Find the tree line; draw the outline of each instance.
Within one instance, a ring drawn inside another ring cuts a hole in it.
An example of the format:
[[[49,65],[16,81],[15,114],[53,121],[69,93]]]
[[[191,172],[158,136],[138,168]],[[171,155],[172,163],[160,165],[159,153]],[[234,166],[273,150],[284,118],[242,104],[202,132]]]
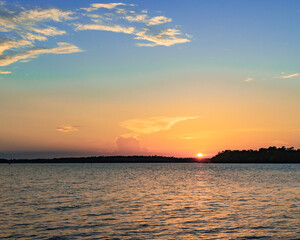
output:
[[[261,148],[258,150],[227,150],[220,152],[215,156],[210,159],[210,162],[215,163],[300,163],[300,149],[295,149],[292,147],[288,148],[284,147],[278,148],[274,146],[267,148]]]

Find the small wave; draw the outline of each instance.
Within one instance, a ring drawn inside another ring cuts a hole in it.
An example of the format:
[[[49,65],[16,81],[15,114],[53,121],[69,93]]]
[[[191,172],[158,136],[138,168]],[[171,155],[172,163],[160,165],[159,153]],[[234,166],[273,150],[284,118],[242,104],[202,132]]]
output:
[[[69,240],[69,238],[62,236],[54,236],[47,239],[48,240]]]

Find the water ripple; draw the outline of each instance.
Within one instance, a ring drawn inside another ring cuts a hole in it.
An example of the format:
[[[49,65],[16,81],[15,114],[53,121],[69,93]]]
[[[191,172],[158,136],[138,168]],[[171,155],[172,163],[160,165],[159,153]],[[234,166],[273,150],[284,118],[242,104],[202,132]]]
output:
[[[43,164],[27,165],[0,165],[0,196],[0,239],[27,239],[62,240],[85,239],[126,239],[257,239],[300,239],[300,197],[300,167],[296,165],[248,165],[180,164]]]

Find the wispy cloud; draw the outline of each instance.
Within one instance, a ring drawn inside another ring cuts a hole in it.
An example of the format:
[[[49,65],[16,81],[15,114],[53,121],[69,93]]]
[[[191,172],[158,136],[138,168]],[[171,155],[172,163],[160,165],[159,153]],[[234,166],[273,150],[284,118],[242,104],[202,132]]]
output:
[[[187,117],[155,117],[144,119],[133,119],[121,122],[120,126],[129,130],[136,134],[148,134],[171,129],[171,127],[180,122],[193,119],[200,118],[197,116],[189,116]]]
[[[38,7],[31,9],[27,9],[18,5],[10,5],[4,2],[3,2],[0,13],[0,32],[4,33],[0,41],[0,66],[6,66],[20,61],[26,62],[42,54],[67,54],[83,51],[78,47],[70,43],[58,42],[58,47],[49,46],[49,37],[65,35],[72,31],[85,31],[89,30],[106,31],[117,33],[123,33],[132,35],[134,39],[142,41],[136,44],[141,47],[168,46],[190,42],[190,40],[180,30],[168,26],[172,21],[172,19],[164,16],[149,16],[147,10],[138,11],[135,5],[122,3],[97,3],[91,4],[86,8],[71,10],[63,10],[56,8],[45,9]],[[40,43],[41,41],[45,47],[41,48]],[[59,22],[59,28],[56,26]]]
[[[132,34],[135,30],[135,28],[133,27],[124,27],[117,25],[109,26],[97,24],[90,24],[84,25],[80,24],[76,24],[76,30],[93,30],[108,31],[122,33]]]
[[[244,80],[245,82],[249,82],[254,81],[254,79],[249,77]]]
[[[170,18],[168,18],[164,16],[155,16],[157,17],[150,18],[148,22],[147,23],[148,26],[155,25],[163,24],[168,22],[172,22],[172,19]]]
[[[13,40],[6,38],[0,38],[0,58],[2,57],[3,53],[4,52],[8,50],[13,49],[23,48],[29,46],[33,46],[33,43],[30,41],[25,39],[17,40]]]
[[[77,47],[74,45],[67,43],[66,43],[60,42],[62,43],[58,43],[58,46],[53,48],[42,48],[30,50],[22,52],[18,52],[17,54],[13,54],[0,57],[0,66],[7,66],[13,63],[23,60],[29,60],[35,58],[40,55],[43,54],[67,54],[79,52],[83,51],[81,50]]]
[[[9,71],[1,71],[0,69],[0,74],[11,74],[11,72]]]
[[[76,126],[68,125],[64,125],[62,126],[58,126],[56,129],[56,131],[67,133],[68,132],[75,132],[79,131],[78,127]]]
[[[143,23],[147,22],[148,15],[144,14],[137,14],[133,16],[131,15],[127,15],[123,18],[129,21],[130,22],[145,22]]]
[[[35,34],[29,33],[28,32],[26,36],[28,40],[33,41],[37,41],[35,40],[40,41],[46,41],[47,39],[47,37]]]
[[[136,14],[134,15],[127,15],[123,18],[131,22],[142,22],[146,24],[147,26],[163,24],[165,23],[172,22],[172,19],[164,16],[158,16],[150,18],[147,14]]]
[[[43,48],[37,46],[36,43],[43,41],[47,41],[48,37],[65,34],[66,31],[57,29],[56,27],[49,25],[52,22],[62,22],[77,19],[73,16],[75,12],[69,11],[63,11],[55,8],[49,9],[43,9],[39,8],[28,10],[22,8],[12,11],[4,7],[0,14],[0,31],[6,33],[6,38],[0,38],[0,66],[7,66],[19,61],[26,62],[42,54],[66,54],[82,51],[74,45],[67,43],[59,42],[57,47]]]
[[[81,8],[84,10],[89,11],[87,12],[98,10],[100,8],[112,9],[118,6],[125,5],[127,4],[121,3],[110,3],[106,4],[98,3],[93,3],[95,4],[91,4],[89,8]]]
[[[138,154],[142,153],[144,154],[148,152],[148,149],[142,148],[140,143],[139,136],[145,134],[151,134],[156,132],[169,130],[176,124],[180,122],[200,118],[197,116],[187,116],[185,117],[156,117],[141,119],[132,119],[121,122],[120,126],[130,131],[130,133],[124,134],[116,138],[115,142],[117,147],[117,153],[124,154]]]
[[[66,34],[66,31],[62,30],[58,30],[57,28],[53,27],[50,27],[46,28],[31,28],[29,29],[35,32],[46,36],[54,36]]]
[[[139,40],[145,41],[145,43],[137,43],[137,46],[143,47],[166,46],[168,47],[176,44],[180,44],[189,42],[191,41],[187,38],[177,29],[161,26],[159,28],[155,28],[156,25],[160,25],[172,22],[172,19],[164,16],[159,16],[151,17],[147,15],[147,11],[141,11],[141,13],[138,13],[134,10],[126,9],[125,4],[124,4],[123,8],[117,8],[118,5],[115,6],[115,11],[110,13],[104,14],[88,14],[85,16],[89,17],[93,24],[84,24],[80,23],[74,24],[75,30],[79,31],[82,30],[92,30],[107,31],[124,33],[134,35],[134,39]],[[121,21],[125,19],[129,22],[130,26],[124,26],[124,22]],[[135,25],[131,25],[134,23],[141,23],[145,26]]]
[[[70,11],[64,11],[57,9],[53,8],[51,9],[37,9],[26,11],[21,12],[18,16],[13,19],[13,20],[17,25],[17,23],[26,22],[39,22],[43,21],[50,20],[58,22],[62,22],[64,20],[71,20],[77,18],[70,16],[74,14],[74,12]]]
[[[283,76],[279,76],[278,78],[286,79],[291,78],[298,77],[300,74],[298,73],[294,73],[296,74],[292,74]]]
[[[190,42],[190,40],[185,38],[178,37],[178,30],[174,29],[170,29],[162,30],[159,33],[155,34],[151,33],[150,29],[146,29],[143,31],[138,32],[134,35],[136,35],[135,39],[148,41],[152,43],[137,43],[138,46],[143,47],[143,46],[152,47],[161,45],[162,46],[171,46],[175,44],[185,43]]]

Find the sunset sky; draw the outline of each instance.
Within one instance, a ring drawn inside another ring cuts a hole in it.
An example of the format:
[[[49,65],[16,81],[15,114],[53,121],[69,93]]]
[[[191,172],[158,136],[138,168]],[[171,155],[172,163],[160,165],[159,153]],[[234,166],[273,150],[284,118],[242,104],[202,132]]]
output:
[[[300,148],[300,1],[296,0],[171,0],[142,0],[117,2],[89,0],[9,0],[0,2],[0,158],[45,157],[107,155],[156,155],[196,157],[199,152],[209,157],[225,149],[257,149],[261,147],[282,146]]]

